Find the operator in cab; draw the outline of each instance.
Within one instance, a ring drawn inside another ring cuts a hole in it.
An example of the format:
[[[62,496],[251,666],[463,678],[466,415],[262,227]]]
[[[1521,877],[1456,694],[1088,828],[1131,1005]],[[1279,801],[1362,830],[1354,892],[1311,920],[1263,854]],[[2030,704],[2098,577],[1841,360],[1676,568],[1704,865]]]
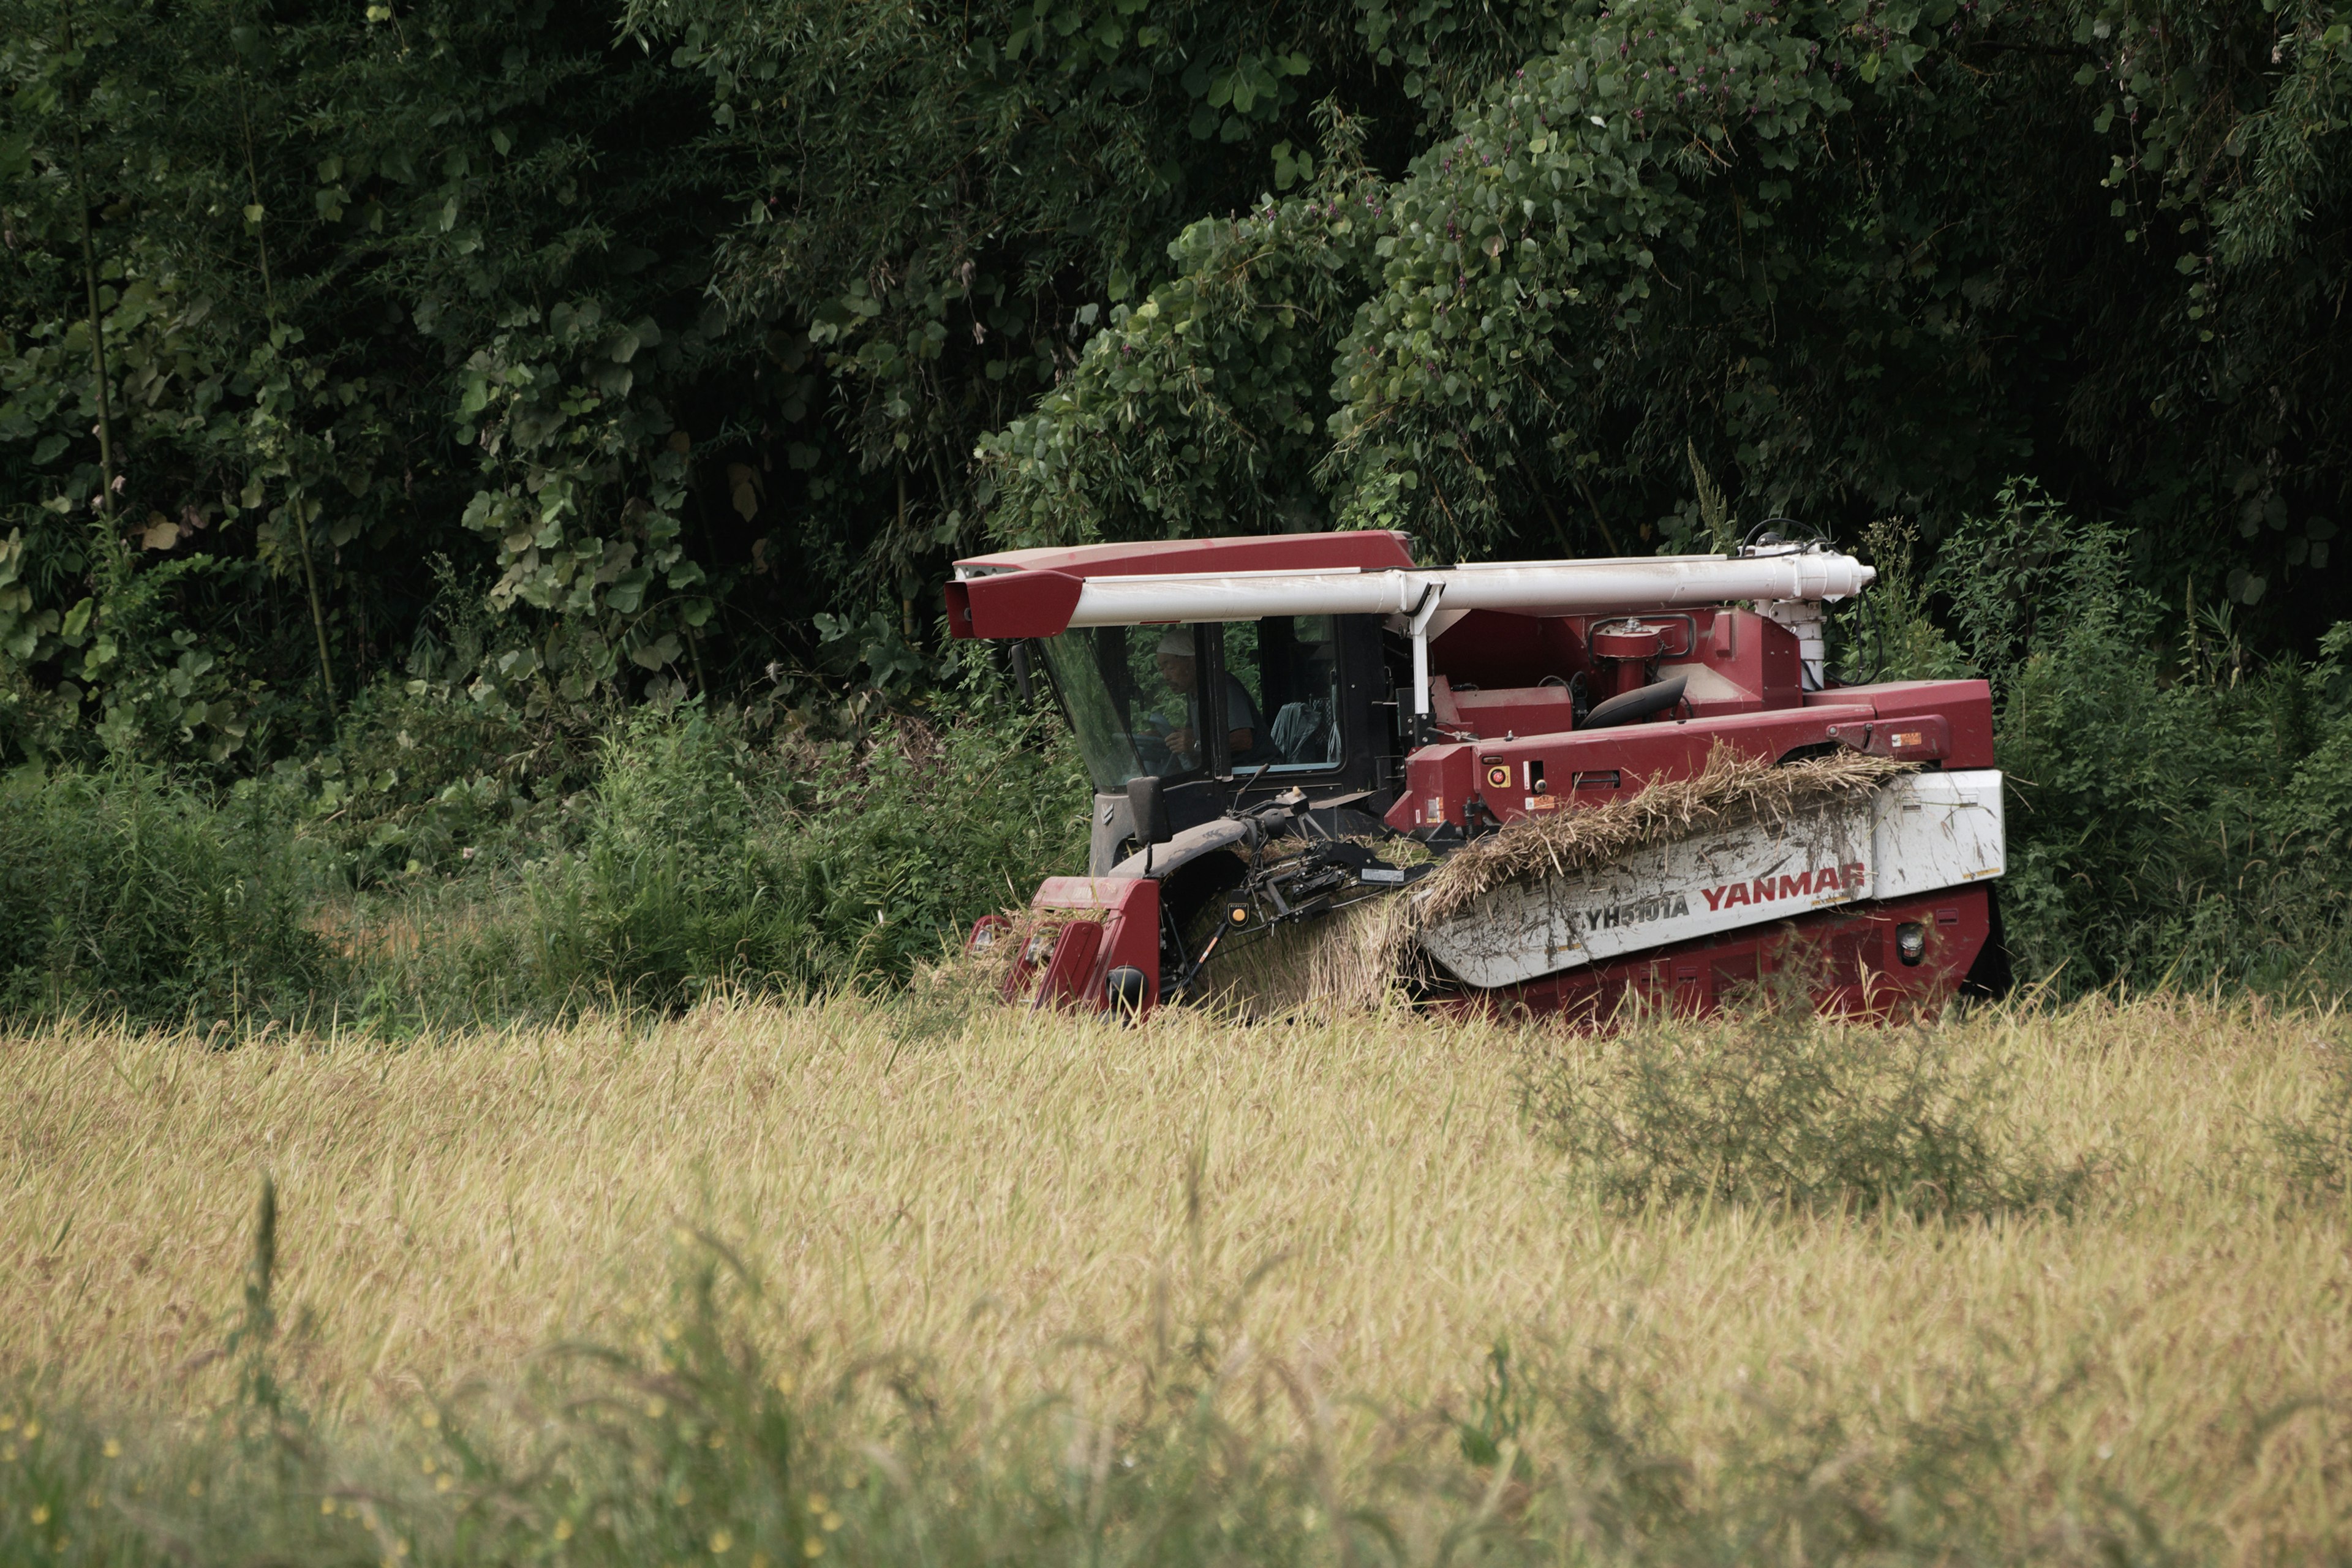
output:
[[[1186,772],[1204,765],[1201,740],[1202,706],[1193,629],[1181,626],[1164,633],[1156,648],[1156,664],[1161,677],[1187,703],[1187,722],[1166,734],[1165,741],[1174,765]],[[1272,743],[1247,689],[1230,669],[1223,673],[1223,704],[1229,757],[1234,767],[1251,767],[1282,760],[1280,752]]]

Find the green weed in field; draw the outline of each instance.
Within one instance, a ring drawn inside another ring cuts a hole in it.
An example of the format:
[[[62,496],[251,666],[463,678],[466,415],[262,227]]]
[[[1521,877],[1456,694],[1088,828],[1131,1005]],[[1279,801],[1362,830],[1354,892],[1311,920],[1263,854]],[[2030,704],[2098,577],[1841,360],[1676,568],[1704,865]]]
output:
[[[1799,1207],[1969,1215],[2074,1203],[2091,1176],[2088,1167],[2048,1163],[2016,1119],[2007,1075],[1999,1062],[1955,1063],[1937,1027],[1924,1022],[1886,1028],[1817,1019],[1800,984],[1753,994],[1727,1023],[1702,1026],[1675,1018],[1644,1018],[1606,1038],[1565,1037],[1538,1051],[1522,1072],[1523,1110],[1535,1133],[1554,1144],[1610,1204],[1624,1205],[1717,1199]]]

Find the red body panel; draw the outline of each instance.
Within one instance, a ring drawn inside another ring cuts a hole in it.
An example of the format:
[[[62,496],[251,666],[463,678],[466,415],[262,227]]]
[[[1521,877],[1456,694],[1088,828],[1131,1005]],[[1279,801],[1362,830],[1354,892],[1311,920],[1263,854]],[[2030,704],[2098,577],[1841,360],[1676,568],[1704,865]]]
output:
[[[1102,922],[1080,922],[1063,927],[1034,996],[1038,1007],[1079,1006],[1098,1009],[1108,1005],[1107,978],[1113,968],[1132,967],[1144,973],[1143,1009],[1148,1010],[1159,994],[1160,884],[1148,878],[1056,878],[1045,879],[1032,902],[1033,909],[1105,910]],[[1091,938],[1072,939],[1075,932],[1095,933]]]
[[[1510,739],[1447,742],[1421,748],[1407,758],[1405,787],[1385,819],[1398,832],[1450,823],[1467,827],[1473,818],[1504,821],[1610,801],[1657,780],[1692,776],[1717,744],[1769,763],[1810,746],[1842,745],[1956,768],[1992,767],[1990,688],[1979,680],[1845,688],[1808,695],[1805,705],[1696,720],[1667,714],[1649,721],[1594,731],[1525,734]]]
[[[1811,967],[1809,988],[1819,1010],[1855,1016],[1882,1017],[1948,997],[1959,987],[1990,938],[1989,889],[1979,886],[1944,889],[1905,900],[1853,906],[1729,935],[1667,946],[1638,956],[1566,972],[1517,986],[1488,991],[1469,990],[1443,999],[1440,1005],[1454,1010],[1562,1015],[1591,1025],[1607,1025],[1626,1009],[1667,1009],[1693,1016],[1716,1012],[1738,992],[1796,963]],[[1927,927],[1927,953],[1916,966],[1903,964],[1896,944],[1899,927],[1915,921]]]
[[[1055,637],[1066,628],[1082,592],[1082,579],[1064,573],[1025,572],[947,584],[945,598],[951,636],[961,638],[1022,638]]]
[[[1084,578],[1161,574],[1411,569],[1414,565],[1403,534],[1380,530],[1338,533],[1214,538],[1191,541],[1129,542],[1011,551],[959,561],[958,571],[970,574],[946,585],[945,601],[950,635],[956,638],[1054,637],[1067,628]]]
[[[1799,642],[1790,630],[1751,611],[1701,606],[1694,610],[1594,616],[1542,616],[1487,610],[1471,611],[1431,643],[1431,665],[1447,678],[1457,703],[1475,687],[1483,701],[1463,705],[1463,724],[1482,737],[1501,737],[1507,727],[1530,731],[1498,716],[1480,712],[1514,692],[1530,698],[1547,678],[1564,682],[1581,676],[1594,702],[1677,674],[1689,679],[1684,714],[1698,718],[1802,705]]]

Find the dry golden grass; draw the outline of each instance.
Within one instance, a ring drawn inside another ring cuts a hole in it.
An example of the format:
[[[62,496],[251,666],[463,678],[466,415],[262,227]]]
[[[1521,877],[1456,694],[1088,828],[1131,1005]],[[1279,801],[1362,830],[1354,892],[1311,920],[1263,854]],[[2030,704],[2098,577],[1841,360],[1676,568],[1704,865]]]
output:
[[[1396,1403],[1459,1402],[1497,1336],[1563,1367],[1604,1346],[1645,1376],[1696,1443],[1761,1388],[1801,1408],[1926,1407],[1973,1374],[2021,1389],[2079,1378],[2026,1425],[2028,1470],[2116,1489],[2213,1522],[2241,1558],[2326,1532],[2347,1478],[2337,1411],[2318,1405],[2255,1436],[2257,1416],[2299,1398],[2352,1396],[2352,1272],[2344,1213],[2293,1199],[2263,1158],[2265,1121],[2302,1108],[2339,1019],[2174,1000],[2084,1005],[2055,1017],[1988,1014],[1950,1031],[1955,1051],[2012,1053],[2025,1101],[2058,1156],[2105,1150],[2115,1172],[2078,1215],[1948,1226],[1688,1207],[1624,1219],[1596,1207],[1518,1122],[1511,1031],[1396,1016],[1290,1029],[1162,1016],[1140,1029],[991,1011],[937,1038],[901,1037],[905,1016],[877,1005],[715,1006],[649,1029],[606,1023],[390,1047],[265,1040],[214,1054],[175,1038],[80,1028],[0,1040],[10,1110],[0,1164],[0,1370],[50,1373],[63,1390],[172,1407],[215,1396],[219,1371],[202,1365],[235,1310],[257,1173],[274,1170],[282,1200],[280,1303],[311,1325],[297,1336],[301,1380],[349,1416],[476,1372],[499,1376],[560,1335],[631,1337],[661,1302],[681,1223],[738,1242],[821,1363],[891,1346],[922,1352],[939,1385],[992,1399],[1065,1374],[1070,1333],[1141,1343],[1160,1298],[1181,1321],[1222,1310],[1253,1272],[1277,1258],[1237,1311],[1250,1339],[1333,1389]]]

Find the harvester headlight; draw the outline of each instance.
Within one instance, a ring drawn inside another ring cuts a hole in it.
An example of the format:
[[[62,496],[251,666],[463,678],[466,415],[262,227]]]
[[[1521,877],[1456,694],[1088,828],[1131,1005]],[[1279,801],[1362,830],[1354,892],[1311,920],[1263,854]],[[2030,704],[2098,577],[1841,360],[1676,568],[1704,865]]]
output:
[[[1922,962],[1927,948],[1927,929],[1923,923],[1911,922],[1899,925],[1897,931],[1897,944],[1899,956],[1904,965],[1916,965]]]
[[[1225,921],[1228,927],[1237,929],[1247,924],[1252,915],[1252,909],[1246,902],[1236,900],[1229,903],[1225,912]]]

